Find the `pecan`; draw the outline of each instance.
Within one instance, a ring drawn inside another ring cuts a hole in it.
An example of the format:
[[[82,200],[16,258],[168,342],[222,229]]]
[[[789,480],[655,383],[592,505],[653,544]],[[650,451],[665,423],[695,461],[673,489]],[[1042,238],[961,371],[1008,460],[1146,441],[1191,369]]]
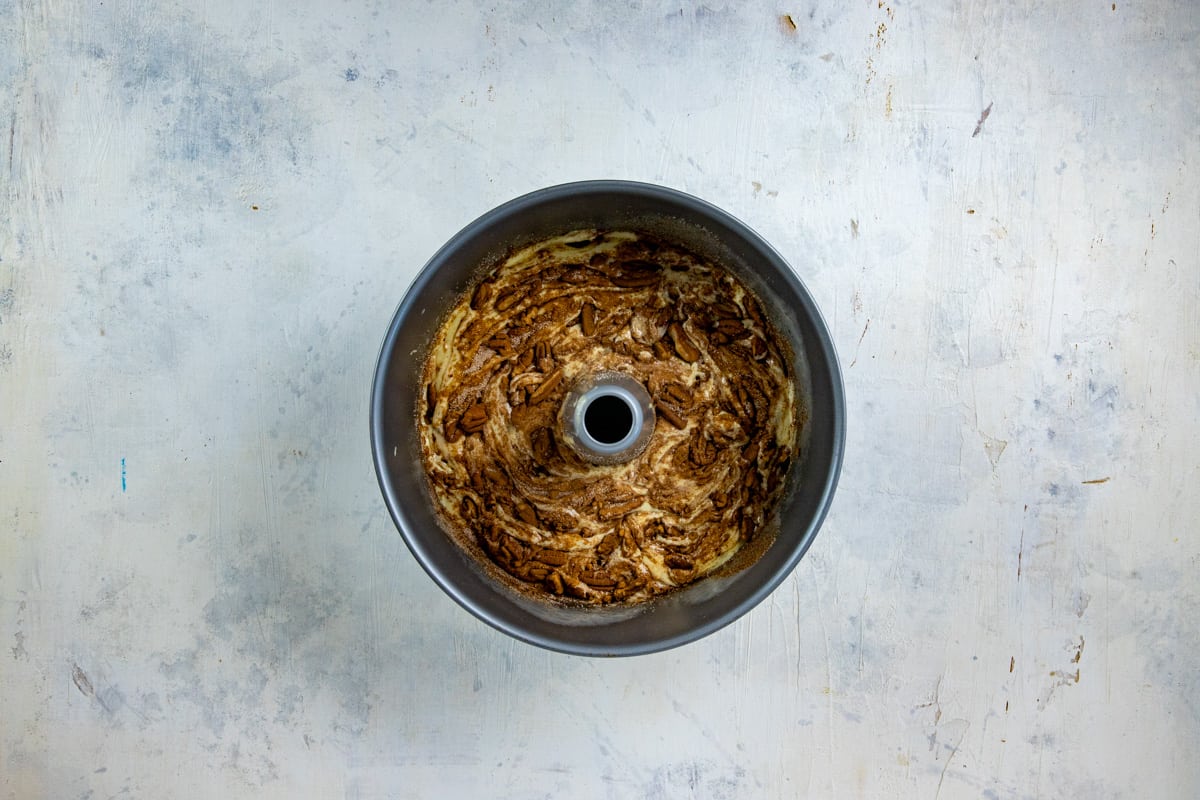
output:
[[[525,559],[525,547],[520,541],[505,532],[500,538],[499,547],[501,552],[507,555],[509,560],[514,563],[522,563]]]
[[[488,281],[483,281],[475,289],[469,306],[474,310],[478,310],[490,299],[492,292],[492,284]]]
[[[655,274],[622,274],[610,276],[610,281],[615,285],[622,288],[637,289],[646,288],[655,285],[659,280],[659,276]]]
[[[534,360],[539,371],[548,372],[553,368],[553,363],[551,347],[548,342],[543,341],[535,344],[534,349]]]
[[[756,418],[757,409],[753,396],[744,385],[738,384],[735,391],[738,403],[745,416],[752,418]]]
[[[743,514],[739,523],[739,533],[743,541],[749,541],[753,539],[756,532],[756,527],[754,521],[750,516]]]
[[[659,415],[666,420],[677,429],[681,430],[687,427],[687,421],[676,411],[668,404],[660,400],[654,404]]]
[[[546,579],[550,573],[550,571],[547,567],[530,567],[527,571],[528,578],[534,581],[542,581]]]
[[[535,354],[533,348],[526,348],[522,353],[518,360],[517,365],[520,370],[524,371],[531,368],[533,364]]]
[[[469,495],[463,495],[460,505],[461,514],[465,519],[473,521],[477,519],[479,515],[479,507],[477,502]]]
[[[664,340],[660,340],[654,343],[653,348],[654,353],[660,360],[669,358],[671,354],[671,350]]]
[[[557,370],[548,376],[531,394],[529,398],[529,404],[535,405],[548,398],[561,382],[562,378],[562,370]]]
[[[753,358],[757,361],[762,361],[766,356],[768,352],[767,344],[763,338],[757,335],[753,335],[750,342],[750,350]]]
[[[584,599],[588,596],[589,591],[583,583],[577,579],[569,575],[561,573],[557,573],[561,578],[566,592],[580,599]]]
[[[728,504],[728,495],[726,492],[718,490],[713,493],[710,498],[715,508],[719,510],[724,509]]]
[[[534,456],[540,463],[544,464],[550,461],[554,454],[554,443],[553,434],[550,428],[544,427],[536,430],[531,434],[531,446]]]
[[[719,320],[714,324],[713,329],[732,339],[740,338],[747,334],[747,330],[744,324],[741,320],[724,318]]]
[[[720,318],[729,319],[740,319],[743,314],[742,309],[733,302],[726,300],[719,300],[711,304],[710,308],[714,314]]]
[[[426,422],[431,422],[436,408],[437,398],[437,394],[432,381],[426,385],[426,407],[425,418]]]
[[[677,382],[669,382],[663,386],[663,394],[681,408],[686,409],[691,407],[693,403],[693,395],[689,392],[685,386]]]
[[[695,346],[690,339],[680,323],[674,321],[668,328],[668,333],[674,345],[675,353],[686,362],[693,363],[701,357],[701,353]]]
[[[704,467],[708,466],[714,462],[717,456],[717,452],[712,443],[706,436],[697,436],[692,439],[689,448],[689,460],[700,467]]]
[[[747,463],[752,463],[757,460],[760,449],[760,443],[756,440],[751,442],[743,449],[742,454],[743,457]]]
[[[547,549],[539,549],[532,557],[535,561],[554,567],[560,567],[565,565],[568,561],[568,557],[566,553],[562,551]]]
[[[600,507],[597,514],[600,519],[607,521],[621,517],[630,512],[634,511],[642,505],[645,500],[639,496],[627,500]]]
[[[757,301],[752,297],[747,296],[744,301],[747,314],[760,329],[766,330],[766,323],[762,313],[761,307]]]
[[[480,431],[485,427],[487,420],[487,414],[486,409],[482,403],[477,403],[466,410],[459,421],[459,425],[465,433],[470,434],[476,433]]]
[[[527,524],[534,525],[538,525],[538,518],[535,510],[530,503],[520,498],[516,498],[513,504],[513,512],[516,517]]]
[[[600,589],[610,589],[616,586],[616,580],[606,572],[597,570],[593,571],[580,571],[580,577],[583,582],[592,587]]]
[[[596,555],[603,561],[607,561],[615,550],[617,546],[619,538],[617,532],[611,532],[605,536],[596,547]]]
[[[692,560],[684,556],[675,554],[668,554],[664,560],[665,565],[671,569],[690,570],[694,568],[694,564]]]
[[[564,586],[560,574],[556,571],[550,573],[546,581],[547,588],[556,595],[562,595],[564,592]]]
[[[449,443],[456,443],[462,436],[462,432],[457,422],[453,422],[448,420],[443,425],[445,440]]]
[[[592,303],[588,302],[583,304],[580,314],[580,324],[582,332],[584,336],[591,337],[594,333],[596,328],[595,307]]]
[[[502,357],[506,357],[512,354],[512,348],[509,340],[507,336],[503,334],[496,334],[487,340],[486,345]]]
[[[505,291],[498,296],[495,303],[495,309],[500,312],[504,312],[511,308],[524,299],[529,290],[521,288],[513,288]]]
[[[745,470],[742,481],[742,488],[749,489],[758,481],[758,469],[752,466]]]

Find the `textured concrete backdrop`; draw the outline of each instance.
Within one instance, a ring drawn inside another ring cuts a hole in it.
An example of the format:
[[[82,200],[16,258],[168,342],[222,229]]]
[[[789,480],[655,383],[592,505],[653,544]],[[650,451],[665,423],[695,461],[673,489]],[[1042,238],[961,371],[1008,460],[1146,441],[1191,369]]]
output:
[[[1196,493],[1200,356],[1200,4],[1160,2],[554,3],[0,1],[0,797],[321,797],[1200,797],[1200,493]],[[698,194],[751,223],[790,260],[824,308],[844,361],[851,423],[842,487],[824,531],[793,577],[753,613],[705,641],[654,657],[602,662],[554,655],[507,640],[459,610],[419,570],[387,518],[370,465],[366,411],[373,360],[391,313],[418,267],[457,229],[492,206],[539,186],[598,176],[650,180]]]

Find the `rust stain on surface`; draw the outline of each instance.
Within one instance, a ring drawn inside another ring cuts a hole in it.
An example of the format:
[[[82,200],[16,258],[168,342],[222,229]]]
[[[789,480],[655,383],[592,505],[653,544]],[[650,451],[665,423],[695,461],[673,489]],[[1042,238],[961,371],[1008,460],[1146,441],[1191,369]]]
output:
[[[1086,480],[1082,481],[1082,485],[1096,485],[1105,483],[1111,480],[1111,477],[1107,476],[1102,478],[1096,479]]]
[[[794,20],[790,14],[782,14],[779,19],[781,27],[785,33],[794,34],[797,30],[797,26]]]

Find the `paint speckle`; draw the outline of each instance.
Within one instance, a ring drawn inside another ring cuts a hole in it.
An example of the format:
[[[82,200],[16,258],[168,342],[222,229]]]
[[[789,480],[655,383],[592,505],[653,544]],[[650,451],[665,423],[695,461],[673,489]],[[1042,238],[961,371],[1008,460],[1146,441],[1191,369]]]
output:
[[[976,126],[972,135],[972,138],[977,137],[981,132],[983,125],[990,115],[993,107],[993,103],[989,103],[987,107],[982,111]]]
[[[127,489],[127,475],[126,460],[124,456],[120,460],[120,466],[121,488],[122,492],[125,493]]]
[[[353,67],[349,67],[344,71],[343,76],[346,82],[352,82],[357,81],[360,76],[359,71]]]
[[[78,690],[85,696],[92,697],[95,695],[94,687],[88,676],[77,664],[72,664],[72,679]]]

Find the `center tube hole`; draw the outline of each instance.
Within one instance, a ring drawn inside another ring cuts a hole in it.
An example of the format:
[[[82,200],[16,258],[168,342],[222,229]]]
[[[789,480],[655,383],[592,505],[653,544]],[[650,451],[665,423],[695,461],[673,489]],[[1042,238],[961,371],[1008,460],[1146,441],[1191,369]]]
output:
[[[598,442],[608,445],[620,442],[630,434],[634,423],[634,414],[626,400],[616,395],[606,394],[594,398],[584,411],[584,426],[588,435]]]

